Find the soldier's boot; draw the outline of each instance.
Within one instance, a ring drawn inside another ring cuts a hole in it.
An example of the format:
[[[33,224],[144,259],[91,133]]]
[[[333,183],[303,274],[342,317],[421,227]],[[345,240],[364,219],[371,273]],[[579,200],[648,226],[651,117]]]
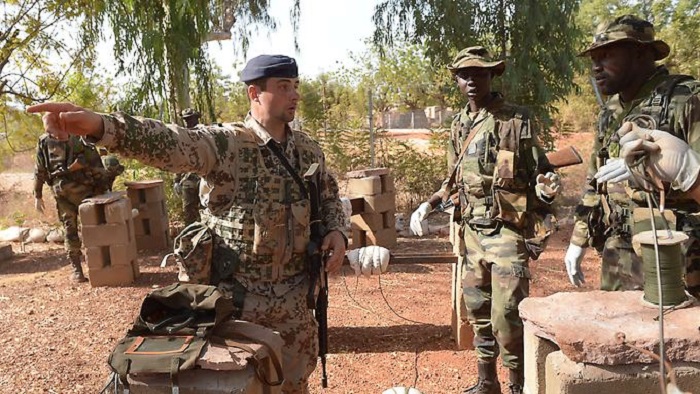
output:
[[[495,361],[490,363],[478,363],[478,382],[473,386],[464,390],[462,394],[501,394],[501,388],[498,380]]]
[[[513,394],[522,394],[524,386],[524,371],[521,369],[509,369],[509,381],[510,381],[509,385],[510,393]]]
[[[81,256],[70,256],[72,272],[71,271],[70,280],[76,283],[86,282],[87,280],[84,275],[81,264]]]

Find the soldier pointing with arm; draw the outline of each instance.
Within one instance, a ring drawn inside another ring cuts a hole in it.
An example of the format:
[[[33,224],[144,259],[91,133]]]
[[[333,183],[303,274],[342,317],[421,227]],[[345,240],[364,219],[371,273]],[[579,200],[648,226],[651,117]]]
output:
[[[241,74],[241,80],[246,83],[251,109],[244,122],[217,126],[203,126],[193,130],[148,119],[136,118],[122,113],[100,114],[66,103],[40,104],[29,108],[28,112],[46,112],[43,118],[45,129],[55,135],[77,134],[121,154],[171,172],[197,172],[210,186],[209,200],[202,219],[217,234],[213,265],[223,291],[233,296],[233,302],[242,310],[239,318],[269,327],[279,332],[284,340],[283,357],[285,379],[283,393],[308,393],[308,375],[315,369],[318,350],[317,328],[311,310],[307,309],[306,298],[308,287],[306,249],[310,234],[310,203],[290,170],[301,176],[315,163],[320,163],[320,213],[323,237],[322,249],[331,253],[326,265],[329,272],[337,271],[342,264],[347,242],[341,230],[344,220],[336,180],[328,173],[323,153],[318,144],[306,134],[291,130],[288,125],[294,118],[299,98],[297,65],[294,59],[286,56],[263,55],[249,60]]]

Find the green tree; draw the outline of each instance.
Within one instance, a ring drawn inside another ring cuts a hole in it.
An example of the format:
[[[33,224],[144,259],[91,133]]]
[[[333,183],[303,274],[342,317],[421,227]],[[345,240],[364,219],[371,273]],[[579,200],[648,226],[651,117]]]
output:
[[[380,48],[389,47],[401,40],[426,46],[425,54],[433,63],[444,67],[459,49],[478,44],[488,47],[497,57],[505,60],[508,65],[505,75],[497,82],[510,101],[530,107],[544,124],[548,125],[551,121],[550,114],[556,111],[553,103],[570,93],[576,64],[574,60],[580,36],[574,22],[579,0],[469,0],[454,1],[444,0],[383,0],[376,6],[374,16],[375,30],[373,40]]]

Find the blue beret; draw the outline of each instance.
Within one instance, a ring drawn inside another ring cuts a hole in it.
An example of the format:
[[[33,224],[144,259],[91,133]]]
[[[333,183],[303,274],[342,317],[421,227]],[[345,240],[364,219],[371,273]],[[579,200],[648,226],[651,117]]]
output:
[[[293,58],[282,55],[260,55],[250,60],[241,72],[240,77],[241,81],[246,83],[252,81],[262,78],[276,77],[279,78],[294,78],[298,77],[298,70],[296,62]]]

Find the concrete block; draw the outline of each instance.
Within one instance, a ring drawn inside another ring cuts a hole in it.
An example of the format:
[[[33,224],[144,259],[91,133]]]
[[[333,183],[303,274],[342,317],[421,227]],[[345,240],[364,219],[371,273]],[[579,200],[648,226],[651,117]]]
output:
[[[85,202],[79,205],[79,217],[81,225],[86,226],[86,225],[91,226],[105,224],[106,222],[104,206],[103,204],[97,204],[93,202]]]
[[[12,258],[14,254],[11,245],[7,243],[0,243],[0,262],[3,261],[8,260]]]
[[[384,194],[370,196],[364,196],[364,213],[382,213],[388,211],[395,211],[395,193],[388,193]]]
[[[360,230],[369,231],[377,231],[385,228],[384,223],[384,215],[380,213],[362,213],[364,214],[354,215],[351,218],[351,228]]]
[[[167,218],[162,216],[151,218],[144,218],[139,215],[134,221],[134,230],[136,235],[143,235],[150,236],[159,235],[163,233],[168,231],[169,225]]]
[[[113,224],[117,224],[126,222],[130,220],[132,214],[131,209],[132,211],[131,200],[123,198],[114,202],[104,205],[104,215],[106,223]]]
[[[577,363],[569,359],[559,350],[548,355],[546,359],[546,394],[614,394],[623,393],[646,394],[655,394],[659,392],[659,377],[658,364],[601,365]],[[678,386],[681,390],[693,392],[700,386],[700,363],[677,362],[673,364]]]
[[[146,218],[153,219],[165,217],[167,218],[167,208],[164,200],[162,201],[153,202],[145,203],[137,203],[139,204],[134,206],[139,210],[139,214],[137,217],[142,219]]]
[[[134,242],[133,226],[133,222],[130,220],[124,223],[120,224],[87,225],[83,225],[81,229],[82,233],[83,243],[86,247],[105,246],[119,244],[128,244]]]
[[[128,265],[137,257],[136,242],[132,242],[128,244],[119,244],[107,246],[89,247],[86,248],[86,257],[89,268],[94,268],[98,269],[111,266]]]
[[[358,170],[355,171],[347,172],[346,175],[348,179],[355,178],[363,178],[373,176],[380,176],[385,175],[390,173],[390,170],[387,168],[376,168],[372,169]]]
[[[526,323],[524,330],[524,362],[525,384],[525,392],[529,394],[545,394],[546,388],[546,359],[549,354],[559,350],[558,346],[554,343],[546,339],[541,338],[535,335],[533,327]]]
[[[140,267],[137,259],[134,259],[131,263],[132,270],[135,281],[136,280],[140,277],[141,273],[140,272]]]
[[[134,282],[134,275],[133,268],[131,264],[126,265],[112,266],[99,269],[90,269],[88,273],[90,283],[92,287],[109,286],[123,286],[128,285]]]
[[[148,188],[138,188],[127,187],[127,193],[129,198],[132,202],[133,205],[155,202],[161,201],[165,199],[165,192],[162,183]]]
[[[371,177],[359,178],[352,178],[348,179],[348,194],[355,196],[360,195],[364,196],[367,195],[372,195],[381,194],[383,191],[381,178],[378,176],[369,176]]]
[[[397,236],[395,228],[389,228],[376,231],[366,232],[367,245],[375,245],[384,247],[388,249],[391,249],[396,246],[397,240]]]
[[[466,304],[463,297],[462,284],[462,273],[464,269],[464,263],[462,258],[458,258],[457,263],[452,264],[452,326],[453,336],[458,350],[469,350],[473,349],[473,342],[474,334],[473,329],[467,318],[467,311]]]
[[[394,193],[395,189],[394,178],[392,174],[387,174],[380,177],[382,186],[382,193]]]
[[[170,248],[172,246],[170,236],[166,233],[162,234],[156,234],[148,236],[144,235],[137,235],[135,236],[137,248],[140,250],[162,250]]]

